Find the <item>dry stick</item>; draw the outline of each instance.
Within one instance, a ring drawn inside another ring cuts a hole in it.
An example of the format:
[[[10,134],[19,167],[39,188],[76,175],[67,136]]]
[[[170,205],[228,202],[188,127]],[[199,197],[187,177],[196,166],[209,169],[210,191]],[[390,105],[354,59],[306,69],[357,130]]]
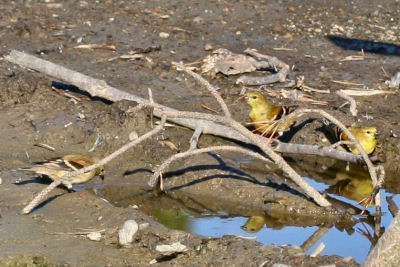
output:
[[[202,133],[202,127],[200,124],[195,130],[190,140],[190,146],[188,150],[189,151],[191,151],[197,148],[198,141],[200,136]]]
[[[220,95],[214,87],[203,78],[203,77],[187,68],[182,64],[176,62],[172,62],[172,65],[174,65],[179,68],[176,69],[178,70],[182,70],[193,77],[196,80],[206,87],[209,92],[214,96],[220,105],[226,117],[231,118],[231,114],[226,104]]]
[[[103,80],[99,80],[50,62],[28,54],[14,50],[12,50],[10,54],[4,57],[5,60],[37,71],[66,82],[86,91],[92,96],[100,97],[114,102],[122,100],[128,100],[136,102],[140,104],[146,104],[154,107],[154,115],[160,117],[164,108],[171,111],[176,110],[156,103],[152,104],[148,100],[110,86]],[[249,142],[244,136],[228,127],[205,121],[193,120],[181,118],[168,119],[170,121],[194,129],[202,122],[203,128],[203,134],[209,134],[223,136],[227,138],[244,142]]]
[[[145,104],[149,105],[150,101],[110,86],[104,81],[95,79],[91,77],[39,58],[18,51],[12,50],[10,54],[5,59],[18,65],[32,69],[68,83],[74,85],[87,92],[92,96],[97,96],[112,101],[128,100],[140,103],[131,111],[133,112],[136,108],[140,108]],[[354,163],[358,163],[362,162],[362,156],[331,149],[327,147],[301,145],[280,143],[275,149],[278,152],[307,154],[325,156]],[[200,124],[202,125],[204,134],[210,134],[219,136],[248,143],[248,139],[232,128],[222,125],[207,121],[197,119],[175,118],[167,118],[170,121],[189,128],[194,129]],[[160,117],[163,109],[174,111],[170,108],[154,103],[154,115]]]
[[[356,117],[357,115],[356,101],[350,96],[346,94],[343,90],[338,90],[340,91],[336,91],[336,94],[342,98],[343,98],[350,102],[350,111],[352,115],[352,116]]]
[[[259,64],[258,68],[274,68],[278,73],[261,77],[255,77],[244,75],[237,79],[236,84],[240,84],[241,83],[247,85],[261,85],[273,83],[278,82],[284,82],[289,72],[289,65],[288,65],[277,58],[272,56],[264,55],[259,53],[253,49],[246,49],[244,52],[258,59],[264,59],[268,61],[262,61],[258,62]],[[280,68],[279,72],[276,68]]]
[[[300,247],[301,247],[303,251],[307,251],[319,241],[332,227],[322,226],[321,226],[305,241],[303,243]]]
[[[125,152],[134,146],[138,144],[156,134],[162,130],[166,121],[166,115],[162,115],[160,124],[156,127],[151,130],[138,138],[126,144],[111,154],[101,160],[97,163],[93,165],[74,171],[68,173],[59,179],[53,182],[38,194],[22,211],[22,214],[28,214],[43,200],[46,195],[56,187],[66,180],[70,177],[78,175],[87,172],[104,165],[116,157]]]
[[[161,176],[164,171],[173,161],[187,157],[203,153],[219,151],[232,151],[247,154],[255,158],[271,163],[271,160],[253,151],[243,148],[235,146],[213,146],[211,147],[203,148],[190,151],[181,152],[172,156],[163,162],[156,170],[153,175],[148,182],[149,186],[154,187],[158,184],[158,182],[161,178]]]

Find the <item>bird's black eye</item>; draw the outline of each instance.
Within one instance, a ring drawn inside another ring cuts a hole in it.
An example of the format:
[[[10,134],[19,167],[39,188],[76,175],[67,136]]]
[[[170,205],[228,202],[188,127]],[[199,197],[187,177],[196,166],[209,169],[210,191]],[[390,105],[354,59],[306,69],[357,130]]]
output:
[[[253,99],[257,99],[257,97],[255,96],[250,97]]]
[[[367,134],[371,134],[373,132],[369,131],[366,131]]]

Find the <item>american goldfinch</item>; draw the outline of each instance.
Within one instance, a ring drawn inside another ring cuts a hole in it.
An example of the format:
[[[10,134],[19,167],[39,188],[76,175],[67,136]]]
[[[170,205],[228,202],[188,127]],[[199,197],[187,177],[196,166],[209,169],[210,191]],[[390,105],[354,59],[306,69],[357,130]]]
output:
[[[374,127],[348,127],[349,130],[360,143],[361,146],[363,147],[367,154],[369,154],[373,153],[377,144],[376,133],[377,135],[377,129]],[[349,150],[353,153],[358,155],[360,152],[356,147],[355,145],[346,145]],[[342,132],[340,135],[340,140],[349,141],[350,141],[349,137],[344,133]]]
[[[377,136],[377,129],[374,127],[347,127],[348,129],[360,143],[361,146],[363,147],[367,154],[373,153],[376,147],[377,143],[376,134]],[[322,121],[328,129],[334,136],[337,140],[346,141],[351,141],[349,137],[337,126],[327,121]],[[339,150],[346,150],[358,155],[361,153],[353,144],[349,144],[342,147],[338,147]]]
[[[294,117],[281,123],[277,121],[284,115],[290,114],[293,110],[283,106],[275,106],[268,102],[261,93],[257,92],[248,92],[246,96],[247,103],[250,105],[251,109],[249,116],[251,120],[255,126],[256,130],[264,135],[269,134],[273,135],[276,131],[280,137],[284,132],[288,131],[295,122],[296,118]]]
[[[359,176],[354,176],[350,177],[350,175],[346,173],[341,172],[337,174],[342,176],[342,175],[348,179],[341,180],[336,184],[327,189],[327,192],[346,197],[346,198],[360,202],[372,193],[373,189],[372,181],[369,177]],[[369,203],[369,207],[373,205],[373,203]]]
[[[251,216],[241,228],[242,229],[248,233],[255,233],[261,230],[265,223],[265,217],[263,216]]]
[[[28,168],[19,169],[21,170],[34,172],[38,174],[45,175],[53,180],[57,180],[69,172],[78,170],[85,167],[95,164],[99,160],[96,158],[92,158],[87,156],[77,155],[66,155],[65,157],[57,158],[42,162],[38,162]],[[69,189],[72,189],[72,184],[79,184],[87,182],[96,176],[100,176],[104,180],[105,167],[101,166],[93,170],[76,176],[70,177],[62,183]]]

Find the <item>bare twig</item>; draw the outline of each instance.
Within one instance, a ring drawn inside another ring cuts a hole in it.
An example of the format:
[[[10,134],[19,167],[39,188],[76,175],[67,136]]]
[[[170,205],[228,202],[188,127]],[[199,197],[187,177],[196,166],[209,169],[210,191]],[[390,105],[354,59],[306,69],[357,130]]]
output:
[[[74,171],[68,173],[59,179],[54,181],[37,195],[22,211],[22,214],[28,214],[43,200],[45,196],[64,181],[70,177],[78,175],[95,169],[107,163],[116,157],[125,152],[129,149],[156,134],[162,130],[165,122],[166,122],[166,116],[162,114],[160,126],[159,125],[150,131],[136,139],[126,144],[111,154],[101,160],[97,163],[87,167]]]
[[[316,257],[325,249],[325,245],[324,243],[320,243],[320,244],[310,255],[310,257]]]
[[[211,146],[213,147],[202,148],[200,149],[190,150],[176,154],[172,156],[161,164],[154,173],[148,182],[149,186],[154,187],[157,185],[161,178],[162,174],[168,167],[173,161],[187,157],[203,153],[219,151],[233,151],[241,153],[247,154],[255,158],[271,163],[271,160],[253,151],[243,148],[235,146]]]
[[[140,104],[152,104],[146,99],[142,98],[108,85],[105,81],[96,79],[56,64],[25,53],[14,50],[12,50],[10,54],[4,57],[5,60],[19,65],[23,67],[29,68],[45,74],[60,80],[65,81],[87,92],[92,96],[102,97],[103,98],[114,102],[122,100],[127,100],[136,102]],[[232,128],[206,121],[203,121],[203,134],[212,134],[244,142],[248,142],[248,139],[243,136]],[[168,120],[177,124],[185,126],[194,130],[201,121],[182,118],[168,118]],[[154,103],[154,116],[160,117],[164,109],[165,110],[176,110],[156,103]]]
[[[352,97],[347,94],[342,90],[338,90],[337,92],[336,90],[336,94],[341,97],[349,101],[350,105],[350,111],[352,115],[352,116],[356,117],[357,115],[356,101]]]
[[[51,151],[55,151],[55,148],[49,145],[41,143],[38,143],[33,145],[36,146],[47,149]]]
[[[192,76],[194,78],[204,86],[205,86],[210,93],[214,96],[220,105],[226,117],[231,118],[231,114],[226,104],[220,95],[214,87],[206,80],[198,74],[190,70],[182,64],[176,62],[172,62],[172,64],[176,66],[177,70],[181,70]]]
[[[190,140],[190,146],[188,150],[191,151],[197,148],[198,141],[200,136],[202,133],[202,128],[200,124],[195,130]]]

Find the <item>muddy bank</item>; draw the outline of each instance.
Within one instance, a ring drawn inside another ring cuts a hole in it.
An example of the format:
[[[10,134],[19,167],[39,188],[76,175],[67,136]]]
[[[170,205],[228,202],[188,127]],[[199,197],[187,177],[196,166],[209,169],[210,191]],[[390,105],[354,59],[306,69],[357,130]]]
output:
[[[375,125],[380,131],[378,152],[385,152],[387,160],[385,165],[388,175],[385,186],[387,192],[398,193],[400,188],[395,175],[400,169],[399,124],[400,101],[398,90],[393,94],[356,98],[359,116],[353,119],[348,113],[348,106],[333,91],[349,87],[334,80],[350,81],[360,88],[386,89],[385,81],[399,69],[396,20],[399,16],[396,1],[386,1],[380,6],[362,1],[335,4],[311,0],[305,4],[289,1],[263,3],[258,1],[236,2],[169,2],[149,1],[132,4],[110,1],[95,3],[70,1],[56,2],[14,2],[3,1],[0,5],[3,15],[0,19],[0,51],[4,56],[11,49],[22,50],[97,78],[145,98],[150,86],[157,102],[182,110],[203,111],[202,104],[218,110],[217,102],[191,79],[171,68],[171,61],[193,62],[210,53],[204,49],[207,44],[240,52],[249,47],[279,58],[292,66],[293,75],[305,75],[307,85],[320,89],[331,89],[331,94],[308,93],[312,99],[329,102],[324,108],[347,124]],[[334,264],[338,266],[358,265],[336,256],[311,258],[295,247],[281,247],[266,245],[232,236],[216,239],[169,230],[144,213],[152,205],[164,206],[163,199],[152,195],[146,184],[152,169],[171,155],[188,148],[192,131],[173,127],[136,147],[107,165],[106,181],[96,179],[78,188],[85,191],[68,194],[61,187],[51,193],[50,200],[27,216],[18,215],[19,211],[45,186],[44,181],[13,170],[33,162],[71,153],[88,153],[102,157],[125,143],[133,130],[142,135],[151,128],[150,110],[142,110],[135,114],[125,113],[133,103],[112,103],[99,99],[93,99],[74,88],[52,88],[53,80],[2,61],[0,65],[0,176],[2,180],[0,187],[0,264],[5,265],[22,265],[28,263],[51,266],[64,265],[114,266],[147,265],[152,259],[162,256],[154,250],[156,245],[179,241],[188,247],[188,251],[160,264],[167,266],[206,266],[259,265],[269,259],[265,266],[275,263],[314,266]],[[268,167],[254,167],[239,155],[221,154],[209,154],[174,163],[165,177],[169,201],[183,202],[196,213],[222,211],[243,216],[267,216],[286,218],[282,225],[342,225],[335,214],[325,213],[305,196],[292,182],[259,171]],[[248,121],[248,106],[236,100],[243,87],[234,84],[236,78],[217,75],[208,79],[218,87],[237,121]],[[126,219],[134,219],[140,223],[150,223],[149,227],[138,233],[131,248],[120,248],[117,243],[117,231]],[[321,170],[334,169],[336,162],[308,157],[298,160],[300,174],[322,179],[325,174]],[[311,144],[327,144],[314,124],[307,124],[286,141]],[[359,55],[358,51],[332,35],[345,37],[348,44],[362,40],[375,41],[375,46],[391,45],[389,50],[367,50],[363,60],[346,60],[352,56]],[[309,104],[284,97],[277,85],[262,91],[275,103],[309,107]],[[105,229],[101,242],[90,241],[86,237],[67,233],[78,232],[80,228]],[[123,60],[118,57],[138,48],[145,48],[154,45],[162,47],[135,60]],[[115,44],[116,51],[74,49],[78,44]],[[202,136],[200,146],[231,143],[214,137]],[[41,143],[52,145],[56,151],[50,151],[34,145]],[[352,228],[352,220],[345,221],[340,229]],[[119,207],[112,207],[99,198],[104,197]],[[131,208],[136,202],[140,210]],[[271,167],[270,172],[282,173]],[[176,148],[166,145],[170,141]]]

